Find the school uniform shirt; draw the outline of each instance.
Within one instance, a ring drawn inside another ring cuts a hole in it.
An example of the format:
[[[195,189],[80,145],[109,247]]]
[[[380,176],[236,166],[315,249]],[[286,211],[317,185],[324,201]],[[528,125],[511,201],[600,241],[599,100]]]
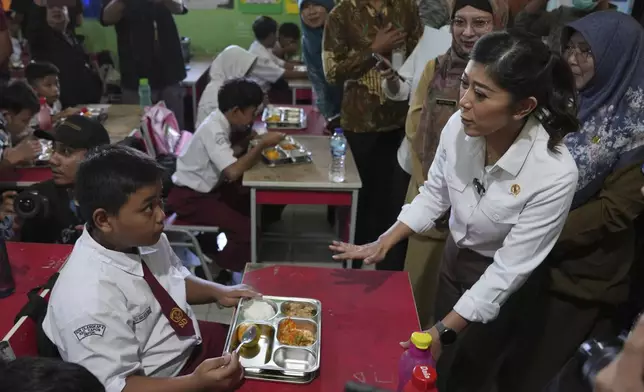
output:
[[[249,48],[249,52],[256,55],[260,58],[264,58],[271,61],[281,68],[284,68],[286,64],[286,61],[276,56],[271,50],[267,48],[258,41],[254,41]]]
[[[428,174],[428,178],[411,204],[404,207],[398,219],[418,234],[434,227],[435,221],[451,207],[450,232],[458,247],[470,249],[484,256],[493,258],[493,262],[471,289],[466,291],[453,309],[468,321],[486,323],[496,318],[502,305],[525,281],[531,273],[545,258],[553,247],[564,225],[576,187],[578,174],[575,162],[565,146],[561,144],[554,153],[546,148],[550,136],[535,118],[531,117],[507,152],[493,165],[484,168],[485,152],[485,139],[481,137],[469,137],[464,133],[459,110],[450,119],[443,130],[436,155]]]
[[[121,392],[126,384],[126,378],[132,375],[143,375],[153,377],[172,377],[178,374],[190,356],[194,347],[202,342],[196,316],[187,302],[185,280],[190,273],[173,252],[165,235],[153,246],[139,248],[136,255],[108,250],[95,241],[85,230],[77,242],[52,291],[43,325],[44,332],[57,347],[63,360],[82,365],[95,375],[105,386],[107,392]],[[144,261],[161,285],[192,320],[196,335],[188,337],[178,337],[143,277],[142,261]]]
[[[205,119],[185,148],[177,159],[176,170],[172,177],[173,183],[177,186],[187,187],[199,192],[207,193],[213,190],[223,178],[223,170],[238,160],[234,156],[230,139],[231,125],[221,111],[217,109]]]

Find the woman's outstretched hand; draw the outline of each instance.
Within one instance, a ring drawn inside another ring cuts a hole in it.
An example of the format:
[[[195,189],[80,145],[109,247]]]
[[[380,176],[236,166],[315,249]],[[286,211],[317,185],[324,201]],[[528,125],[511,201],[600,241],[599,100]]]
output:
[[[383,260],[389,250],[383,245],[381,241],[376,241],[369,244],[361,245],[356,245],[338,241],[332,241],[334,242],[328,247],[337,254],[332,257],[336,260],[363,260],[367,264],[374,264]]]

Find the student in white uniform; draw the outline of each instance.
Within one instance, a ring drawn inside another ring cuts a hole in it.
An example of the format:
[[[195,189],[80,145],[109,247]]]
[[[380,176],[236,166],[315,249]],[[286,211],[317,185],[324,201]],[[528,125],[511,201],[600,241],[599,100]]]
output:
[[[258,83],[264,92],[268,91],[270,85],[276,82],[281,78],[285,71],[284,69],[276,65],[271,61],[253,54],[238,46],[233,45],[227,47],[215,58],[210,67],[210,81],[201,96],[198,107],[198,112],[196,124],[197,128],[199,127],[206,117],[216,110],[219,106],[218,101],[218,94],[221,87],[226,81],[237,78],[246,77]]]
[[[177,168],[172,178],[175,185],[170,191],[168,199],[168,207],[177,214],[178,219],[189,224],[216,227],[226,233],[227,243],[223,250],[217,254],[217,263],[220,267],[241,273],[246,263],[250,262],[250,235],[251,231],[250,210],[250,190],[242,186],[242,175],[259,161],[265,148],[273,147],[285,137],[282,133],[268,132],[258,137],[258,143],[249,149],[249,141],[256,136],[250,129],[262,104],[264,95],[260,87],[252,81],[244,79],[235,79],[225,82],[219,90],[218,98],[219,108],[206,118],[177,159]],[[204,241],[202,245],[204,252],[210,253],[211,247],[216,247],[216,240],[211,244]]]
[[[80,214],[88,218],[85,231],[77,242],[53,289],[43,325],[44,332],[57,347],[63,360],[83,365],[104,384],[107,392],[118,392],[232,390],[242,381],[243,373],[237,354],[221,356],[228,327],[218,324],[198,321],[190,305],[217,302],[224,306],[235,306],[241,297],[253,297],[259,295],[246,286],[224,286],[200,279],[190,274],[172,250],[163,230],[165,217],[162,200],[162,168],[149,156],[128,147],[109,145],[92,150],[79,168],[75,190]]]
[[[336,242],[330,248],[337,252],[336,259],[363,259],[368,263],[378,263],[396,243],[409,236],[432,228],[436,220],[451,208],[450,233],[442,261],[435,313],[436,324],[429,331],[433,337],[432,352],[438,359],[439,382],[447,391],[488,391],[489,383],[498,379],[495,358],[500,358],[512,339],[510,326],[514,317],[521,317],[524,296],[539,293],[528,284],[520,289],[549,253],[561,232],[576,188],[578,173],[575,161],[561,141],[564,135],[578,130],[574,78],[566,62],[560,55],[550,51],[538,38],[518,32],[493,32],[484,36],[475,44],[462,77],[459,106],[460,110],[451,117],[442,132],[436,155],[429,171],[428,178],[411,204],[404,207],[396,223],[375,242],[360,246]]]

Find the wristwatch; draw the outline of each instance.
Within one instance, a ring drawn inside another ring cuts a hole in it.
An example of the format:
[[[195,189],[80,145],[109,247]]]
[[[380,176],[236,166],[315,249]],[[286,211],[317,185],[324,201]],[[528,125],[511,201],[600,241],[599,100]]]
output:
[[[456,341],[457,337],[457,332],[452,329],[445,326],[442,321],[438,321],[435,326],[439,334],[439,339],[442,346],[448,346],[452,344]]]

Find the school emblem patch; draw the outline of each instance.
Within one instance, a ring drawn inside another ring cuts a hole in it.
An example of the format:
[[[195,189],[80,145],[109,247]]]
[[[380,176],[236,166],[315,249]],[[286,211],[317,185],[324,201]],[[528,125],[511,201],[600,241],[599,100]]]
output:
[[[176,307],[174,307],[171,312],[170,315],[170,320],[178,325],[182,328],[188,323],[188,321],[185,314],[180,308]]]

